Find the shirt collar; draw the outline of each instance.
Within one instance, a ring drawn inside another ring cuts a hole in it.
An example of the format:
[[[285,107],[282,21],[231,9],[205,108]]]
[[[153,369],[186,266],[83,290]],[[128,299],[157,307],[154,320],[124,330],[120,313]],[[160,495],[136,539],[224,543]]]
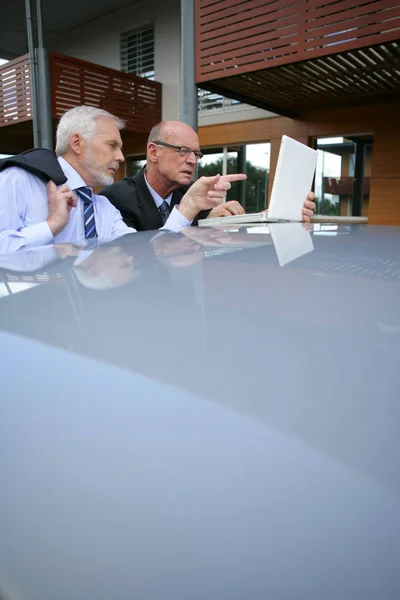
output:
[[[58,157],[58,161],[67,179],[66,185],[72,189],[70,190],[75,190],[81,187],[88,187],[84,180],[74,168],[62,157]]]
[[[144,178],[147,186],[154,200],[157,207],[159,209],[161,205],[164,201],[168,202],[169,207],[171,202],[173,193],[170,194],[167,198],[163,198],[152,188],[148,182],[146,177],[146,173],[144,171]]]

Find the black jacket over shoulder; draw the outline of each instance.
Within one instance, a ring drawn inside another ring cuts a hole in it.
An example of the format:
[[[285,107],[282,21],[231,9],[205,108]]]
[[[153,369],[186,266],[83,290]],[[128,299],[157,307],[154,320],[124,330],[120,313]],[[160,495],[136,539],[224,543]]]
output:
[[[144,169],[140,169],[133,177],[127,177],[101,190],[99,193],[107,197],[112,204],[120,211],[124,222],[130,227],[134,227],[137,231],[150,230],[155,230],[161,228],[163,224],[161,217],[153,198],[147,186],[144,176]],[[174,206],[179,204],[182,198],[190,186],[182,186],[173,192],[171,203],[171,211]],[[205,218],[209,213],[209,211],[202,211],[197,218]],[[192,224],[197,225],[198,219]]]
[[[51,180],[58,186],[64,184],[67,180],[67,178],[62,170],[60,165],[54,153],[47,149],[41,148],[28,150],[17,155],[0,160],[0,172],[10,167],[19,167],[35,175],[41,179],[46,183]]]

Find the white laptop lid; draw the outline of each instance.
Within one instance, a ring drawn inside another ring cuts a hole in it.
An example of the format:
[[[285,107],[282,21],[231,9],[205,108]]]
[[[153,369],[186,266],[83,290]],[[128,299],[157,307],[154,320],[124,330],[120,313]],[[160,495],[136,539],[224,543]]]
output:
[[[296,221],[302,221],[302,208],[307,195],[310,192],[316,167],[317,157],[317,151],[283,134],[282,138],[268,211],[268,217],[274,219]]]
[[[305,199],[310,191],[316,167],[317,157],[317,151],[283,134],[282,138],[268,212],[250,213],[242,215],[219,217],[199,220],[198,224],[202,226],[235,225],[249,223],[264,223],[282,221],[302,221],[302,211]]]

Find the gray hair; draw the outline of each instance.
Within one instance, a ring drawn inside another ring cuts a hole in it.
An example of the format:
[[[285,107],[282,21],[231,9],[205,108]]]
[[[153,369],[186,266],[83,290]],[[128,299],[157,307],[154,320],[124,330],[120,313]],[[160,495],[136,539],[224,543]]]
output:
[[[68,143],[71,136],[76,133],[80,134],[85,139],[91,139],[96,133],[96,120],[101,117],[105,117],[110,119],[115,123],[119,130],[124,129],[125,122],[119,118],[104,110],[90,106],[82,105],[68,110],[61,118],[57,127],[56,136],[56,156],[62,156],[68,151]]]

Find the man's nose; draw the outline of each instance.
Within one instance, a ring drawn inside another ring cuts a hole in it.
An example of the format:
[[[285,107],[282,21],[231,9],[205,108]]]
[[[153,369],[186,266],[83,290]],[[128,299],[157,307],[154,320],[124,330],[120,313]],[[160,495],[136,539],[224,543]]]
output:
[[[120,162],[124,162],[124,156],[121,150],[119,149],[116,156],[116,161]]]
[[[194,165],[197,163],[197,159],[193,151],[187,156],[186,162],[187,162]]]

